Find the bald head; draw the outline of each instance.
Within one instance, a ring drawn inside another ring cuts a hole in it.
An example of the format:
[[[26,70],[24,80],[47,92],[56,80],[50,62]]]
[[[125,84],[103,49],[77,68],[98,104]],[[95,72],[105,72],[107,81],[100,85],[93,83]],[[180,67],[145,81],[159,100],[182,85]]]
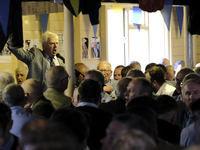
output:
[[[106,83],[109,81],[112,74],[111,64],[109,62],[105,61],[102,61],[98,64],[97,69],[100,70],[104,77],[105,84]]]
[[[23,82],[22,85],[21,85],[24,90],[25,94],[28,94],[29,98],[33,99],[35,98],[43,95],[43,89],[41,83],[37,80],[32,78],[30,79],[29,79]]]
[[[175,71],[173,66],[171,65],[167,65],[166,68],[167,72],[165,78],[165,80],[173,81],[175,78]]]
[[[78,71],[82,73],[83,75],[78,75],[80,76],[78,77],[80,84],[85,78],[86,77],[82,76],[85,75],[86,72],[90,70],[89,69],[85,64],[83,64],[81,65],[77,68]]]
[[[161,64],[165,65],[163,66],[170,65],[170,61],[166,58],[162,58],[160,62],[160,64]]]

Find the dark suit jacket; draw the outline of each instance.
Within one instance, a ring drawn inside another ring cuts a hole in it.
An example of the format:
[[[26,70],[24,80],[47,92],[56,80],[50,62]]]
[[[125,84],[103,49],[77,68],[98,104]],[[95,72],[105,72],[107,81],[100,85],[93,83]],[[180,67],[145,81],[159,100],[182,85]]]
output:
[[[125,104],[126,104],[125,100],[118,98],[116,100],[112,100],[106,103],[101,103],[99,108],[105,111],[110,113],[115,114],[125,113]]]
[[[94,52],[94,48],[92,46],[92,57],[95,58],[100,58],[100,51],[101,50],[97,49],[97,57],[96,57]]]
[[[44,93],[45,98],[46,98],[51,101],[51,102],[53,105],[55,109],[57,109],[65,107],[65,108],[68,107],[66,108],[70,107],[71,103],[71,98],[65,95],[56,89],[54,88],[48,88]]]
[[[44,89],[46,89],[46,82],[44,77],[46,72],[50,67],[50,64],[48,60],[45,56],[45,54],[41,50],[36,48],[32,48],[28,51],[25,51],[21,48],[16,48],[10,47],[11,52],[16,56],[18,60],[20,60],[26,64],[28,64],[27,65],[29,69],[28,76],[27,74],[27,79],[32,78],[39,80],[40,83],[42,83]],[[57,56],[60,65],[63,66],[64,66],[63,60],[58,57]]]
[[[75,107],[79,110],[87,113],[91,116],[90,133],[89,137],[88,138],[88,145],[91,150],[96,150],[101,148],[101,145],[100,140],[104,137],[106,136],[106,129],[108,125],[111,120],[112,116],[111,114],[100,109],[88,106],[83,106],[81,107]]]
[[[179,110],[177,114],[176,125],[179,125],[182,129],[186,127],[187,122],[189,118],[189,114],[190,114],[187,108],[187,106],[185,106],[185,107]]]
[[[173,144],[179,145],[180,141],[180,136],[181,130],[179,126],[175,125],[172,124],[164,120],[158,119],[157,123],[158,129],[158,137],[165,141],[166,141]]]
[[[52,104],[51,101],[48,100],[43,96],[41,97],[37,100],[36,101],[33,106],[32,109],[33,113],[32,113],[33,115],[42,116],[47,119],[49,118],[54,111],[55,109]]]

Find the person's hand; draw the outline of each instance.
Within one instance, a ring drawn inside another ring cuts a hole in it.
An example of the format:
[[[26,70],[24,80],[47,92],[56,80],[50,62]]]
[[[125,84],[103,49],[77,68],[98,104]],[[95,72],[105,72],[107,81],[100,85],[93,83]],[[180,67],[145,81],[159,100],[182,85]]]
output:
[[[32,110],[30,107],[31,106],[31,102],[30,104],[25,104],[24,108],[27,113],[31,113],[31,115],[33,111]]]
[[[105,92],[110,94],[113,90],[113,87],[110,85],[106,85],[108,86],[104,86],[103,88]]]

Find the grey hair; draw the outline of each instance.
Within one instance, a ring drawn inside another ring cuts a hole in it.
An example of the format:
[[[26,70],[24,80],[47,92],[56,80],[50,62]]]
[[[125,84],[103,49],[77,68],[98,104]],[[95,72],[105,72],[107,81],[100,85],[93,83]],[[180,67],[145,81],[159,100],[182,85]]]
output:
[[[16,82],[15,81],[15,80],[12,74],[8,72],[1,72],[0,75],[0,91],[4,91],[3,90],[8,84]]]
[[[42,39],[42,43],[48,42],[47,41],[49,37],[58,38],[58,35],[52,32],[48,31],[47,31],[43,34]]]
[[[23,88],[19,85],[14,83],[10,83],[12,84],[7,85],[4,89],[2,93],[2,97],[4,102],[10,107],[20,105],[18,106],[22,106],[26,103],[24,101],[24,97],[25,97]]]
[[[127,75],[132,76],[128,74],[133,74],[137,77],[147,77],[145,75],[141,70],[134,68],[135,69],[131,69],[127,74],[126,77]]]
[[[28,72],[29,71],[28,67],[24,66],[20,66],[22,67],[18,67],[15,71],[15,72],[22,71],[27,71]]]

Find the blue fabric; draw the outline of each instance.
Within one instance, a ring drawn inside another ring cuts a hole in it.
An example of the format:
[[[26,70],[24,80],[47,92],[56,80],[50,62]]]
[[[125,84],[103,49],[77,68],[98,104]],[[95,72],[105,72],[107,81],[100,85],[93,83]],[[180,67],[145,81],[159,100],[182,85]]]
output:
[[[111,85],[113,88],[113,90],[116,90],[116,86],[118,82],[117,80],[111,79],[106,83],[104,84],[107,85]]]
[[[180,136],[180,145],[183,146],[187,147],[191,146],[195,144],[193,139],[195,134],[195,128],[194,130],[195,125],[193,122],[191,125],[183,129]]]
[[[193,120],[194,116],[195,115],[191,114],[190,113],[189,118],[186,124],[186,127],[190,125],[194,122]]]
[[[25,112],[24,108],[20,106],[12,106],[14,107],[10,107],[11,111],[12,111],[12,115],[13,125],[11,130],[9,131],[13,134],[18,137],[19,137],[19,134],[22,127],[26,122],[32,119],[35,119],[39,117],[37,117],[32,115],[32,114]]]

